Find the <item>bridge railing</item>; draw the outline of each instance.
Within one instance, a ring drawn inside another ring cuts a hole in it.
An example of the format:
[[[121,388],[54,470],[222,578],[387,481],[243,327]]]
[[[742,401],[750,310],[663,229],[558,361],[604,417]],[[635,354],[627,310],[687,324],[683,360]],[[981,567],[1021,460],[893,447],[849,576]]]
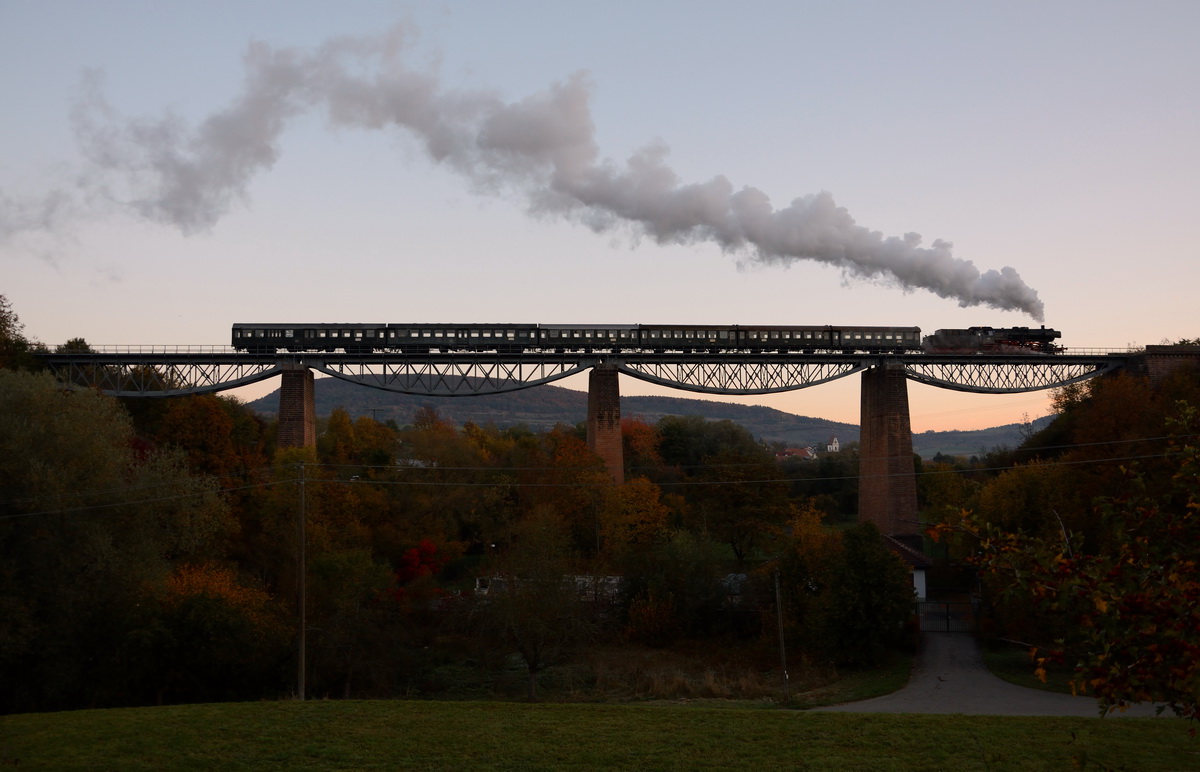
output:
[[[148,344],[123,345],[117,344],[107,344],[101,345],[89,344],[90,350],[96,353],[111,354],[186,354],[194,353],[207,354],[231,354],[239,351],[230,345]],[[1143,352],[1145,347],[1101,348],[1067,347],[1062,353],[1068,355],[1085,356],[1126,355]],[[748,353],[743,351],[720,352],[733,357]],[[55,351],[57,346],[48,346],[49,351]],[[318,352],[301,352],[305,353],[320,353]]]
[[[1081,347],[1066,347],[1062,353],[1068,355],[1085,356],[1110,355],[1128,355],[1142,353],[1145,347],[1135,346],[1133,347],[1111,348]]]
[[[172,344],[102,345],[88,344],[90,352],[105,354],[231,354],[237,352],[231,345],[188,345]],[[57,347],[49,346],[50,351],[55,351]]]

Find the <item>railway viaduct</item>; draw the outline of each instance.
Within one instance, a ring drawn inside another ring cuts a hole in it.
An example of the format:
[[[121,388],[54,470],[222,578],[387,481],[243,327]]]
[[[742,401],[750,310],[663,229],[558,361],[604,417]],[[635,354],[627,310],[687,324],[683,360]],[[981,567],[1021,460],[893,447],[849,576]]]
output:
[[[947,389],[980,393],[1011,394],[1060,387],[1125,368],[1159,380],[1181,366],[1200,367],[1200,347],[1152,346],[1140,351],[1099,351],[1053,355],[760,353],[600,352],[502,354],[483,352],[404,354],[394,352],[257,354],[218,347],[78,352],[46,354],[42,358],[62,382],[93,387],[121,397],[161,397],[222,391],[280,375],[279,444],[299,447],[315,445],[314,372],[389,391],[430,396],[467,397],[529,388],[587,371],[588,379],[587,444],[604,460],[616,483],[624,482],[618,377],[623,375],[669,387],[708,394],[756,395],[807,388],[857,374],[861,379],[860,496],[859,521],[873,521],[883,533],[920,550],[921,545],[907,386],[909,379]]]

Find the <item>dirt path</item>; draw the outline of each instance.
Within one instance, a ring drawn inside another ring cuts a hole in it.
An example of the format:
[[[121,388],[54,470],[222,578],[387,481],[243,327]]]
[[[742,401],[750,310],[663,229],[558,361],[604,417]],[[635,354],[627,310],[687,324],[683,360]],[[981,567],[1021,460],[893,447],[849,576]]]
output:
[[[922,633],[922,649],[916,660],[910,682],[899,691],[879,698],[816,709],[825,711],[945,714],[1051,716],[1099,716],[1097,702],[1091,698],[1052,693],[1013,685],[994,676],[985,668],[978,643],[973,635],[962,633],[927,633]],[[1146,717],[1155,715],[1153,706],[1137,706],[1117,715]]]

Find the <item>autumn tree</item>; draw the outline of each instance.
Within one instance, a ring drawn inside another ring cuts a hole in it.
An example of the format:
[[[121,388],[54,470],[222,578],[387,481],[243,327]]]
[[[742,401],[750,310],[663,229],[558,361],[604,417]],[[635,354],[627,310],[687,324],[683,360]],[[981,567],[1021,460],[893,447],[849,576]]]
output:
[[[781,477],[774,458],[759,446],[754,452],[730,453],[704,457],[703,469],[695,478],[700,484],[688,489],[688,495],[694,510],[692,527],[712,535],[714,539],[728,545],[740,569],[761,548],[776,530],[793,513],[793,505],[788,495],[789,485]]]
[[[233,567],[213,562],[179,564],[142,606],[141,624],[131,632],[125,652],[130,660],[129,678],[144,683],[156,703],[243,699],[285,691],[289,674],[283,665],[288,659],[291,626],[282,617],[280,608],[266,591],[241,577]]]
[[[386,685],[393,676],[389,667],[397,636],[395,606],[391,593],[396,585],[391,567],[372,557],[367,549],[344,548],[323,551],[309,560],[308,603],[310,685],[314,693],[350,698],[358,687],[369,694],[371,688]]]
[[[131,423],[117,401],[90,390],[64,391],[47,375],[0,371],[0,643],[0,678],[7,687],[0,691],[0,706],[7,709],[50,709],[96,703],[113,704],[130,698],[122,667],[122,648],[149,590],[160,585],[178,563],[212,558],[234,524],[213,480],[189,473],[180,454],[173,452],[140,453],[135,447]]]
[[[626,478],[641,477],[649,477],[660,473],[664,464],[659,448],[661,438],[656,427],[639,418],[621,418],[623,453]]]
[[[809,652],[820,651],[823,647],[823,633],[820,616],[822,599],[830,584],[833,566],[841,546],[840,535],[822,524],[822,514],[811,499],[798,508],[780,531],[780,550],[776,560],[765,565],[758,573],[757,582],[767,596],[773,596],[771,589],[775,572],[779,574],[784,621],[789,638]]]
[[[524,510],[545,509],[553,512],[564,522],[570,536],[572,549],[583,555],[594,556],[601,551],[601,525],[609,508],[616,505],[615,492],[616,486],[602,459],[593,452],[578,433],[559,427],[545,435],[540,467],[527,469],[518,476],[520,483],[530,483],[521,487],[519,494]]]
[[[618,553],[647,548],[663,539],[667,532],[668,509],[661,501],[659,488],[644,477],[636,477],[616,489],[616,502],[602,513],[600,528],[602,541],[609,552]]]
[[[24,326],[5,295],[0,295],[0,369],[31,369],[37,365],[31,355],[32,343],[24,336]]]
[[[656,426],[660,438],[658,447],[663,463],[680,467],[686,473],[691,473],[703,465],[705,458],[723,455],[755,455],[764,452],[762,447],[745,428],[729,420],[710,421],[700,416],[667,416],[659,420]]]
[[[517,527],[513,544],[491,564],[492,589],[477,607],[477,631],[497,645],[517,653],[526,667],[528,700],[536,700],[536,680],[539,673],[564,659],[593,634],[593,629],[585,614],[572,573],[573,562],[567,524],[551,510],[543,508],[530,513]]]
[[[1075,667],[1071,685],[1076,692],[1096,696],[1104,712],[1135,703],[1156,701],[1184,717],[1197,718],[1200,705],[1200,532],[1200,450],[1194,440],[1200,420],[1196,407],[1180,402],[1175,417],[1169,420],[1165,459],[1174,469],[1164,486],[1151,485],[1136,466],[1125,467],[1123,491],[1099,500],[1097,514],[1103,527],[1099,538],[1090,546],[1065,527],[1057,533],[1010,530],[969,512],[957,523],[942,524],[940,533],[961,531],[978,541],[977,563],[1004,597],[1058,623],[1026,630],[1037,674],[1044,679],[1046,662],[1065,662]]]
[[[705,637],[725,632],[728,617],[724,612],[727,598],[721,582],[728,572],[726,550],[707,535],[677,528],[647,549],[627,553],[620,563],[625,579],[625,592],[628,604],[628,624],[626,632],[632,640],[655,646],[667,646],[680,637]]]
[[[915,593],[908,569],[900,557],[889,549],[877,527],[872,522],[863,522],[841,533],[841,547],[831,565],[822,602],[823,643],[835,661],[847,664],[873,666],[880,664],[888,650],[902,644],[906,625],[914,614]]]

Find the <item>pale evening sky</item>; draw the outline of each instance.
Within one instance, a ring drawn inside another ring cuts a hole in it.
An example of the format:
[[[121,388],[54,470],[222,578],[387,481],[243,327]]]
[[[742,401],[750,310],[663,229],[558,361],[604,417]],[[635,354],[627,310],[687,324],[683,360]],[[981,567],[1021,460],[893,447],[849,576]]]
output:
[[[0,285],[32,337],[51,345],[79,336],[94,344],[223,344],[233,321],[869,324],[938,327],[1037,325],[1060,328],[1066,347],[1120,347],[1198,337],[1196,214],[1200,193],[1200,46],[1200,2],[766,2],[532,2],[0,0],[0,262]],[[913,430],[986,427],[1045,415],[1046,394],[971,397],[912,383]],[[741,401],[847,422],[858,422],[858,377],[830,385]],[[622,393],[669,393],[623,378]]]

